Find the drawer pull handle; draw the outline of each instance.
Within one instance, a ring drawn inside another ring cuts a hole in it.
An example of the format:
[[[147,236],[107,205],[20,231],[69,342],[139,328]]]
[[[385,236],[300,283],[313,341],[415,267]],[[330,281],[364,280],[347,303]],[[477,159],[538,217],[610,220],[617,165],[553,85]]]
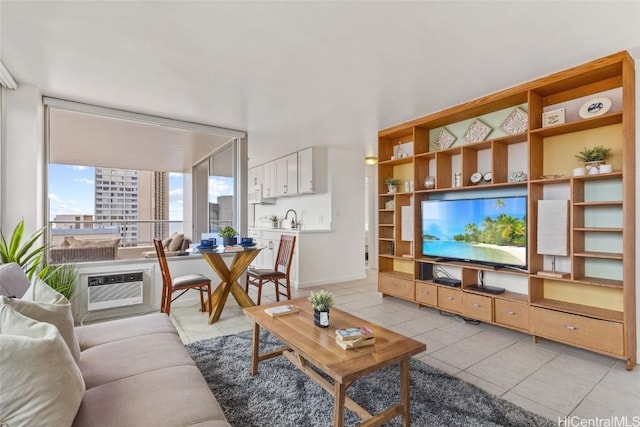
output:
[[[448,297],[445,298],[450,301],[454,301],[456,299],[453,297],[448,296]]]
[[[424,294],[428,294],[426,295],[430,294],[430,292],[425,290],[422,290],[421,293]]]
[[[478,308],[482,307],[482,305],[477,303],[472,303],[471,305],[474,307]]]
[[[567,328],[565,329],[573,330],[577,330],[580,328],[571,325],[563,324],[563,327]]]
[[[516,315],[519,313],[509,310],[505,312],[508,314],[511,315]]]

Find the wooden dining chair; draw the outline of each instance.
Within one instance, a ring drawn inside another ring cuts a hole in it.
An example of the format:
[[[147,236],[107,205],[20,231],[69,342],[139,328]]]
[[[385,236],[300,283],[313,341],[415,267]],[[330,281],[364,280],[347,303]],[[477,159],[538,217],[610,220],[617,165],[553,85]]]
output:
[[[207,295],[208,312],[211,314],[211,305],[209,302],[211,295],[211,280],[207,277],[201,274],[191,274],[172,278],[169,269],[162,241],[157,239],[153,239],[154,244],[161,271],[163,285],[160,311],[170,315],[171,303],[188,291],[192,289],[198,290],[200,294],[201,311],[205,311],[204,291]],[[177,296],[172,298],[174,292],[181,292]]]
[[[296,239],[296,236],[282,234],[275,263],[274,269],[248,269],[245,290],[248,294],[249,284],[258,287],[257,305],[261,304],[262,285],[270,282],[275,284],[275,290],[276,300],[280,301],[279,297],[282,295],[291,300],[290,272]],[[282,291],[281,287],[285,288]]]

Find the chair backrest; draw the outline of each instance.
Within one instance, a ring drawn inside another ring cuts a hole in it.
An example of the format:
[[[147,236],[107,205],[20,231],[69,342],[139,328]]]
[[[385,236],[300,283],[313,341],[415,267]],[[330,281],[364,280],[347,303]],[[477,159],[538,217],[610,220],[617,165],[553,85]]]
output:
[[[171,286],[172,281],[162,241],[155,238],[153,241],[159,263],[163,281],[163,286]]]
[[[291,265],[291,261],[293,257],[294,249],[296,240],[296,236],[282,234],[280,241],[277,255],[275,263],[274,270],[284,272],[288,276],[290,271]]]

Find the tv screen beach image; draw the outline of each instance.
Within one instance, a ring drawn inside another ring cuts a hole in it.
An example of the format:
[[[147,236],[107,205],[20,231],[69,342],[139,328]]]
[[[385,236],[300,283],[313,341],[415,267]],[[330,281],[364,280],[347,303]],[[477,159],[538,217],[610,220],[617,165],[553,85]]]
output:
[[[526,242],[527,238],[526,217],[526,196],[514,197],[429,201],[422,203],[422,235],[423,255],[428,256],[524,267],[527,263]]]

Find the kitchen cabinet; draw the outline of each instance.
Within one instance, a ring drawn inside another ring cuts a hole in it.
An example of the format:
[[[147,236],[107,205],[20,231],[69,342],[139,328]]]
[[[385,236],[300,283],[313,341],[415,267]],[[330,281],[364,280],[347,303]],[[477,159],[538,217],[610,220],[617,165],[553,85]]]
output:
[[[262,166],[258,166],[253,168],[248,169],[247,176],[248,180],[247,178],[248,185],[249,187],[254,186],[262,185],[263,181],[263,168]]]
[[[326,149],[317,147],[309,147],[298,152],[298,194],[311,193],[320,193],[326,191],[327,173],[326,174],[327,155]]]
[[[263,197],[276,197],[276,175],[275,177],[276,168],[275,162],[271,161],[262,165],[262,179]]]
[[[297,152],[276,160],[275,163],[276,175],[276,196],[288,196],[298,194],[298,154]]]

